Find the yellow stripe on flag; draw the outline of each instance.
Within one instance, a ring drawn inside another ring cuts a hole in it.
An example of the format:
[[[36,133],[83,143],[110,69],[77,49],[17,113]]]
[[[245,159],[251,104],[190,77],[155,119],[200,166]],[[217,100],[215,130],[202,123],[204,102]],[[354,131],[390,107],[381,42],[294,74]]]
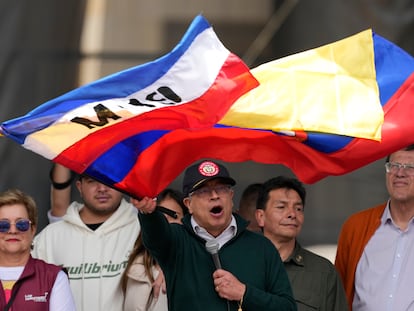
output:
[[[342,40],[314,49],[299,53],[264,64],[251,70],[260,85],[237,100],[222,120],[221,124],[251,128],[259,128],[277,131],[288,130],[300,130],[322,132],[376,140],[381,140],[381,128],[384,116],[380,101],[375,69],[372,30],[367,30]]]

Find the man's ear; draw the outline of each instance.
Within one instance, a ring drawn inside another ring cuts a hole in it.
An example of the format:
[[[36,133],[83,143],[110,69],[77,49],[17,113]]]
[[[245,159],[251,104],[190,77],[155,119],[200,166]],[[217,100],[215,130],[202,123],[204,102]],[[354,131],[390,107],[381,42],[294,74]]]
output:
[[[75,185],[78,190],[80,194],[82,194],[81,187],[82,181],[81,180],[77,180],[75,183]]]
[[[256,220],[258,224],[260,227],[264,227],[264,210],[262,209],[256,209],[255,214]]]
[[[190,214],[192,214],[191,202],[191,198],[189,197],[187,197],[183,199],[184,206],[185,205],[188,209]]]

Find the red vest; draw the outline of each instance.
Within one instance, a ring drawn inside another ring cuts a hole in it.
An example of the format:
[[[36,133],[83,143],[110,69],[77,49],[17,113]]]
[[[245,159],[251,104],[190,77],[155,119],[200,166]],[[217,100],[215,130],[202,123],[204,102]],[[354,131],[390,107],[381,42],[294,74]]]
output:
[[[30,257],[19,279],[14,285],[12,291],[12,296],[18,284],[20,285],[13,303],[11,306],[11,310],[16,311],[22,310],[41,311],[49,310],[49,302],[52,289],[58,273],[62,270],[61,267],[47,263],[41,260]],[[0,297],[0,309],[3,310],[6,305],[4,289],[1,286]]]

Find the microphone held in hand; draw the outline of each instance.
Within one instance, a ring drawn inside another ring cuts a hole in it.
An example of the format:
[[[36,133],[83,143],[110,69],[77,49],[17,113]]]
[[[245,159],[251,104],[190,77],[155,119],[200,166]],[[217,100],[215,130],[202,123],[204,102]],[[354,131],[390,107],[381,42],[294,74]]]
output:
[[[218,253],[219,247],[219,243],[215,240],[214,239],[212,240],[206,241],[205,248],[206,246],[206,249],[212,256],[216,269],[222,269]],[[231,310],[230,309],[230,304],[229,300],[225,300],[227,301],[227,311]]]
[[[219,247],[219,243],[215,240],[208,240],[205,245],[206,249],[212,256],[216,269],[221,269],[221,265],[218,253]]]

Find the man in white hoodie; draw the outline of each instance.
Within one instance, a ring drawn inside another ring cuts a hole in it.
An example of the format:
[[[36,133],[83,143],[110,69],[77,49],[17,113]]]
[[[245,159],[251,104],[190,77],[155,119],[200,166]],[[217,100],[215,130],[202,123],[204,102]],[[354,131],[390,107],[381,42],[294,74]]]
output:
[[[128,256],[132,249],[140,228],[135,208],[123,199],[123,194],[86,176],[80,176],[76,183],[83,203],[75,202],[71,203],[61,221],[49,224],[35,237],[32,255],[51,263],[65,267],[68,272],[72,291],[75,299],[77,310],[81,311],[99,310],[112,311],[122,311],[123,295],[120,285],[120,278],[127,264]]]

